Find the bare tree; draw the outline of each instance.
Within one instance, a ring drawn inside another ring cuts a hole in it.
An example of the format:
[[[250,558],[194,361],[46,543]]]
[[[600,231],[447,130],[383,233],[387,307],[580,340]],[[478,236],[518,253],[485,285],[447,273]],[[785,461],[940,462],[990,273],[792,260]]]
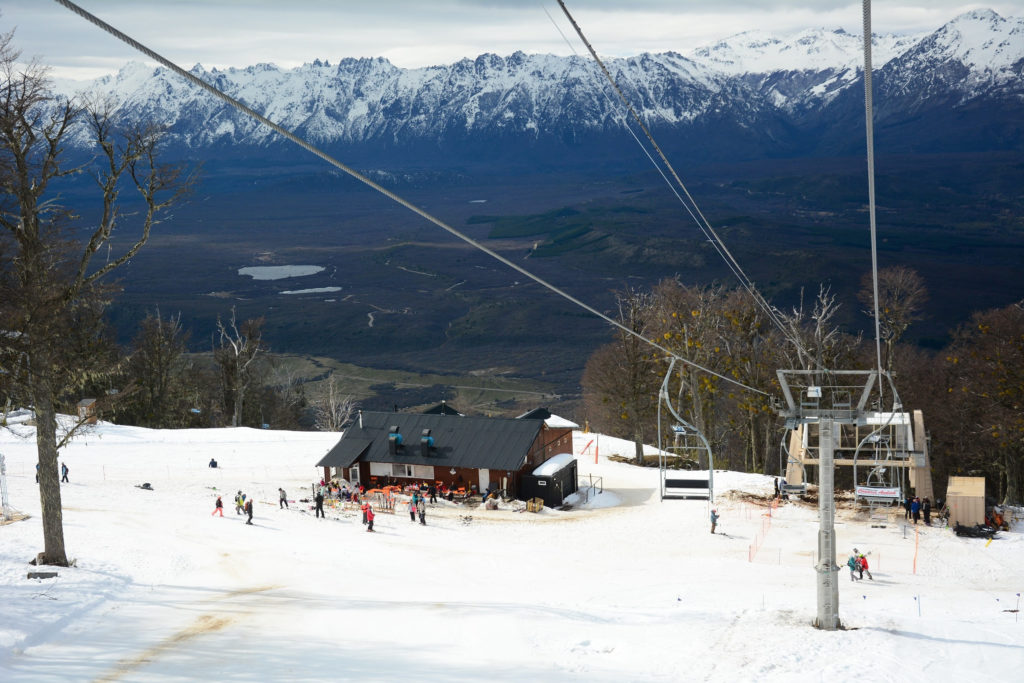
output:
[[[335,378],[331,376],[327,381],[327,390],[313,403],[315,414],[315,426],[317,430],[340,432],[349,421],[356,410],[358,405],[354,397],[350,394],[343,394]]]
[[[241,427],[245,397],[256,376],[256,360],[261,351],[265,350],[262,341],[264,318],[248,319],[239,324],[236,320],[236,311],[232,306],[230,319],[225,323],[218,316],[217,329],[219,336],[219,345],[214,348],[214,358],[220,370],[226,410],[232,414],[232,427]]]
[[[46,69],[34,61],[22,65],[10,33],[0,36],[0,268],[2,311],[0,346],[0,370],[14,377],[21,395],[32,402],[36,416],[44,549],[38,559],[45,564],[66,565],[58,468],[57,409],[62,398],[102,370],[90,354],[90,345],[102,339],[102,316],[115,290],[101,280],[133,257],[145,245],[160,213],[178,199],[191,183],[179,167],[158,164],[156,130],[138,128],[118,134],[102,108],[91,108],[50,95]],[[96,185],[101,204],[98,220],[84,227],[75,214],[58,203],[60,182],[80,173],[89,173]],[[79,123],[85,124],[97,145],[94,161],[78,166],[65,166],[66,139]],[[125,185],[137,191],[143,209],[126,220],[120,211],[119,192]]]
[[[134,423],[157,428],[179,426],[185,419],[183,415],[185,395],[182,379],[183,367],[182,357],[185,352],[189,333],[181,327],[181,314],[163,319],[158,308],[155,314],[147,316],[142,322],[132,344],[132,351],[128,364],[128,373],[135,390],[132,402],[135,406]]]
[[[857,340],[844,334],[833,320],[840,307],[828,286],[821,285],[813,307],[810,311],[805,308],[802,291],[799,306],[794,308],[790,314],[780,314],[791,344],[786,346],[784,350],[789,366],[793,368],[823,372],[827,369],[834,369],[840,364],[849,362],[857,345]]]
[[[921,319],[920,311],[929,297],[922,277],[914,270],[904,266],[895,266],[879,270],[878,277],[879,299],[878,303],[879,319],[879,336],[885,348],[883,366],[886,371],[891,372],[893,368],[894,355],[893,350],[913,321]],[[874,290],[871,273],[866,273],[862,279],[858,300],[866,306],[864,313],[874,319]]]
[[[582,381],[587,409],[596,424],[604,425],[613,434],[621,435],[634,441],[636,462],[642,463],[644,438],[651,430],[656,412],[658,388],[662,363],[652,347],[641,339],[622,331],[616,331],[614,342],[598,349],[587,362]],[[631,289],[617,294],[618,319],[624,326],[642,336],[651,333],[654,317],[653,297],[649,293]]]

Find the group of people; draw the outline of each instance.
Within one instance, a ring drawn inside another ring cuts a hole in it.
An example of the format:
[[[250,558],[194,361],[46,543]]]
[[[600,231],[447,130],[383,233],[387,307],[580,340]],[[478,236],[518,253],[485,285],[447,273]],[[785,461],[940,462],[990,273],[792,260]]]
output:
[[[66,463],[61,463],[61,483],[69,483],[68,475],[69,469]],[[36,483],[39,483],[39,475],[40,467],[38,462],[35,467],[36,468],[35,479]]]
[[[908,496],[904,501],[905,515],[905,519],[911,519],[915,525],[921,520],[922,514],[924,519],[924,524],[930,526],[932,506],[929,498],[925,497],[923,501],[918,497],[912,497]]]
[[[416,490],[412,495],[409,505],[410,520],[415,523],[417,515],[419,515],[419,521],[421,525],[426,525],[425,520],[426,506],[427,504],[423,496]]]
[[[251,498],[248,498],[240,489],[236,494],[235,499],[236,515],[246,514],[248,518],[245,524],[252,525],[253,513],[253,503]],[[216,499],[215,508],[210,515],[219,515],[223,518],[223,505],[222,496],[218,494]]]
[[[869,570],[867,557],[856,548],[854,548],[852,553],[848,559],[847,565],[850,570],[851,581],[862,580],[865,572],[867,573],[869,580],[873,580],[873,576]]]

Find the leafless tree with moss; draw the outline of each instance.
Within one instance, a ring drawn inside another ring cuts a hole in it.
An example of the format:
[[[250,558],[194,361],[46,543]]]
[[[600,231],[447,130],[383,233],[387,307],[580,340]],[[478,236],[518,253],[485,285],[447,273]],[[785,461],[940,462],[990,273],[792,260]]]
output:
[[[235,308],[232,307],[230,317],[226,323],[218,317],[217,322],[217,340],[214,350],[214,359],[220,371],[226,411],[232,415],[232,427],[242,426],[244,401],[247,393],[257,377],[258,366],[255,361],[265,349],[262,338],[264,318],[248,319],[240,323],[237,322]]]
[[[46,68],[35,61],[23,63],[9,33],[0,37],[0,288],[0,330],[0,370],[12,376],[19,392],[35,408],[44,548],[37,559],[45,564],[67,565],[63,531],[58,462],[57,410],[61,400],[98,373],[94,345],[102,341],[103,314],[115,290],[103,279],[132,258],[145,245],[159,216],[189,188],[190,180],[181,167],[158,163],[157,131],[149,129],[116,130],[106,109],[56,97],[50,93]],[[89,174],[95,183],[100,209],[97,219],[88,223],[59,202],[62,183],[79,174]],[[77,166],[68,162],[65,147],[77,126],[85,126],[95,143],[95,157]],[[120,191],[129,188],[137,191],[142,210],[128,215],[121,213]]]
[[[326,431],[340,432],[351,419],[357,408],[357,403],[353,395],[343,393],[338,384],[337,379],[332,376],[326,381],[326,389],[320,397],[313,402],[315,414],[315,426],[317,430]]]

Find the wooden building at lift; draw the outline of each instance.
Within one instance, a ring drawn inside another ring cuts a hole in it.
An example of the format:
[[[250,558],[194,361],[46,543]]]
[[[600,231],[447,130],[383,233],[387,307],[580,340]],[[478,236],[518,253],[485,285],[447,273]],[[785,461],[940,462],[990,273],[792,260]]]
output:
[[[439,482],[454,489],[503,490],[514,496],[518,494],[520,477],[527,475],[553,455],[572,451],[572,431],[578,426],[541,408],[515,418],[474,417],[461,415],[450,406],[421,413],[377,412],[361,411],[336,444],[316,465],[324,469],[324,479],[341,478],[369,489],[389,483],[408,484]]]

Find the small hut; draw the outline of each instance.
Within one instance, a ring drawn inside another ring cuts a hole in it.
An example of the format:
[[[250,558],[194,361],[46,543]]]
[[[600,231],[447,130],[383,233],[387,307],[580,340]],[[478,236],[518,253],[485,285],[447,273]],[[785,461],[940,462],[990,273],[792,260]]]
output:
[[[947,491],[947,504],[950,512],[949,527],[955,527],[957,523],[963,526],[971,526],[984,523],[985,511],[985,479],[981,477],[965,477],[951,476],[949,480]]]
[[[96,399],[92,398],[81,399],[77,404],[77,414],[80,419],[89,424],[96,424],[99,416],[98,411],[98,407]]]

